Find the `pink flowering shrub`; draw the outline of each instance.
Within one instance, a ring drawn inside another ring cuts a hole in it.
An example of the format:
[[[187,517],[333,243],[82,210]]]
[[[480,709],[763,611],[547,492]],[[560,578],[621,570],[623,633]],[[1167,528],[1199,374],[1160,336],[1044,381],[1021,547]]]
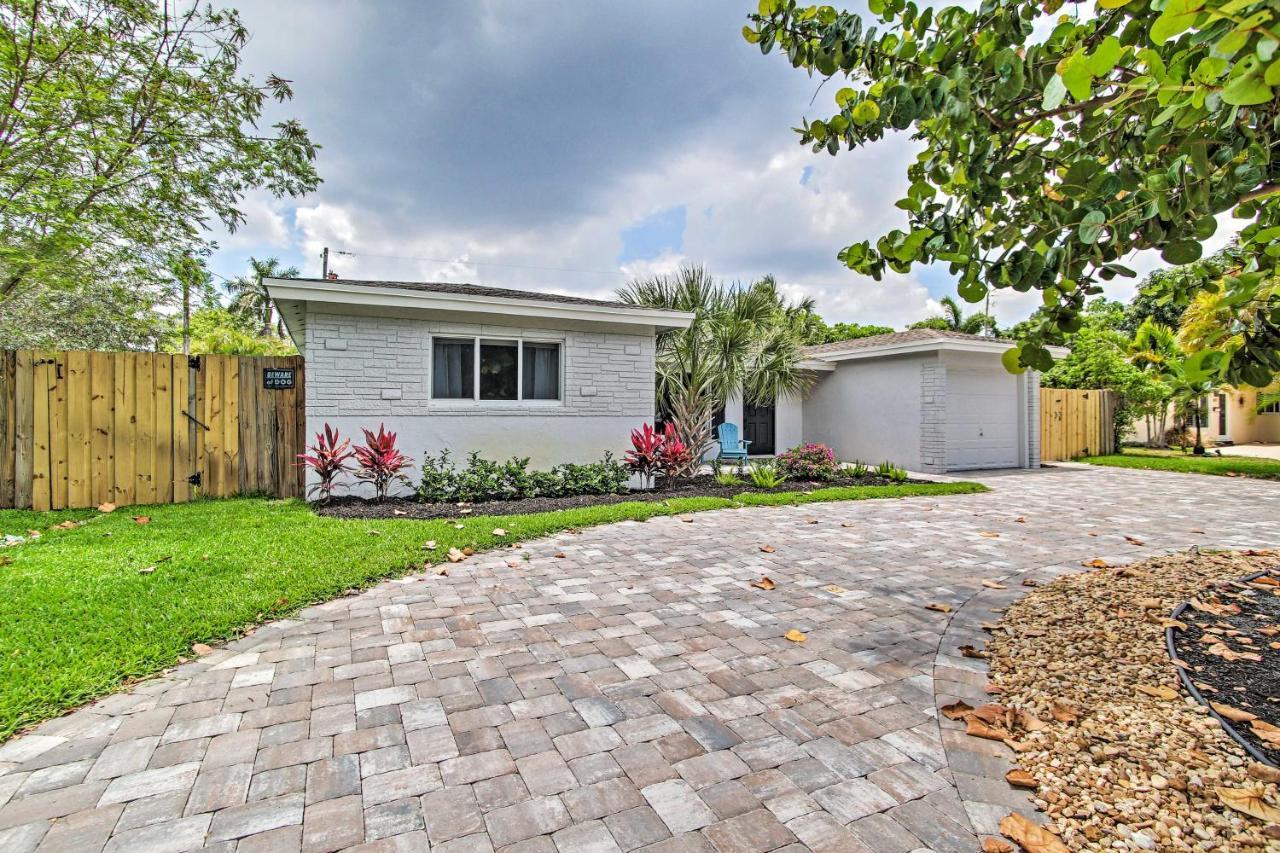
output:
[[[809,443],[796,447],[776,457],[775,463],[779,471],[792,480],[826,480],[833,479],[839,471],[839,466],[834,453],[830,447],[820,443]]]

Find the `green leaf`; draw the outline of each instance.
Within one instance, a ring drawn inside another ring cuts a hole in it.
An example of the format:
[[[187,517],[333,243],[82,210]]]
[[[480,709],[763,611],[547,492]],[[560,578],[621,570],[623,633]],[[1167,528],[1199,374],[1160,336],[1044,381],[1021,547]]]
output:
[[[1087,99],[1091,93],[1092,76],[1087,63],[1082,54],[1076,54],[1069,59],[1060,73],[1064,84],[1074,99],[1079,102]]]
[[[759,0],[758,9],[760,16],[768,18],[772,16],[782,9],[782,0]]]
[[[957,291],[961,298],[970,303],[976,303],[981,301],[987,295],[988,287],[975,277],[967,277],[961,279],[957,286]]]
[[[1191,27],[1204,4],[1205,0],[1170,0],[1161,14],[1152,25],[1150,32],[1151,41],[1155,44],[1161,44],[1178,35]]]
[[[1046,85],[1043,96],[1042,105],[1042,109],[1047,110],[1053,110],[1059,107],[1063,102],[1067,94],[1067,89],[1061,76],[1055,73]]]
[[[1077,232],[1079,240],[1088,245],[1096,243],[1100,237],[1107,222],[1106,214],[1099,210],[1094,210],[1087,213],[1080,222]]]
[[[1240,106],[1248,106],[1266,103],[1272,100],[1272,87],[1257,76],[1252,74],[1239,76],[1229,82],[1223,89],[1221,94],[1224,102],[1228,104]]]
[[[1120,8],[1128,4],[1132,0],[1099,0],[1098,4],[1101,8],[1109,10]]]
[[[1024,373],[1027,368],[1020,363],[1021,350],[1021,346],[1014,346],[1005,351],[1001,357],[1002,364],[1009,373],[1018,374]]]
[[[1107,36],[1088,58],[1086,64],[1089,71],[1095,78],[1105,77],[1114,69],[1119,60],[1122,53],[1121,43],[1115,36]]]
[[[755,44],[760,41],[760,35],[749,26],[744,25],[742,32],[744,38],[748,43]]]
[[[853,101],[857,98],[858,93],[855,89],[848,87],[844,87],[837,91],[835,98],[836,104],[843,108]]]
[[[851,116],[855,124],[862,125],[866,124],[879,118],[881,112],[878,104],[875,101],[867,100],[858,104],[851,112]]]
[[[1194,240],[1185,239],[1173,241],[1165,245],[1161,252],[1162,259],[1171,264],[1182,265],[1194,262],[1202,256],[1203,249],[1200,243]]]
[[[1264,74],[1264,82],[1270,86],[1280,85],[1280,59],[1277,59],[1268,66]]]

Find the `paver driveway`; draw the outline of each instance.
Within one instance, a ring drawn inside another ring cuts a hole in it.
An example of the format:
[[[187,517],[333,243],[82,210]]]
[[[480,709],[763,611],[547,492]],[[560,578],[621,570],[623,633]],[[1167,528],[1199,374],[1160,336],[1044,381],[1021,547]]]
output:
[[[973,496],[732,510],[597,528],[473,558],[442,576],[407,579],[307,610],[151,682],[43,726],[0,747],[0,850],[333,850],[366,843],[375,850],[609,851],[614,850],[973,850],[973,824],[952,778],[935,717],[934,665],[955,683],[953,650],[938,648],[949,617],[923,608],[930,600],[962,604],[988,579],[1023,571],[1061,571],[1095,555],[1120,561],[1193,544],[1261,546],[1280,544],[1280,484],[1154,472],[1062,467],[1041,472],[982,477],[994,493]],[[747,585],[763,573],[778,582],[768,593]],[[782,638],[792,628],[809,634],[803,645]]]

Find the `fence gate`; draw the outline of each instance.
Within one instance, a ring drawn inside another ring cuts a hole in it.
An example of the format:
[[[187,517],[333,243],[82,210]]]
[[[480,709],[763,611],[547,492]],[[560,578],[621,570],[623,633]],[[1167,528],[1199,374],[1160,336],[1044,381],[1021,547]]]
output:
[[[21,351],[0,351],[0,505],[42,510],[94,506],[110,501],[119,505],[182,502],[201,495],[219,497],[252,492],[288,497],[302,495],[304,474],[292,463],[304,447],[303,360],[299,357],[186,356],[143,352]]]
[[[1109,390],[1040,388],[1041,459],[1045,461],[1068,460],[1085,455],[1100,455],[1113,453],[1115,449],[1114,420],[1115,394]]]

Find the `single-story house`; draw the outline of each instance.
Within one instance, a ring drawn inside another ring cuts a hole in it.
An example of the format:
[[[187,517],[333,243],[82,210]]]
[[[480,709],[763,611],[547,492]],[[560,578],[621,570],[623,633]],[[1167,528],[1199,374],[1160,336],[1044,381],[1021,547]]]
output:
[[[729,400],[720,419],[739,424],[752,454],[771,455],[807,441],[830,445],[841,460],[874,464],[887,460],[910,470],[937,473],[962,470],[1039,467],[1039,373],[1009,374],[1000,361],[1012,341],[932,329],[916,329],[803,348],[803,366],[813,372],[813,381],[806,395],[782,398],[770,406],[744,406],[741,400]]]
[[[489,458],[529,457],[533,467],[598,460],[606,451],[625,452],[631,429],[655,418],[655,338],[661,331],[688,327],[693,315],[602,300],[459,284],[317,279],[267,279],[264,283],[306,363],[305,394],[308,435],[329,423],[358,440],[360,428],[384,424],[399,435],[399,447],[417,460],[447,449],[457,462],[474,450]],[[722,417],[740,424],[753,454],[771,455],[807,441],[829,444],[843,460],[890,461],[910,470],[936,472],[965,469],[1039,466],[1038,376],[1032,372],[1011,376],[1000,363],[1007,341],[933,330],[916,330],[805,348],[803,365],[815,378],[805,396],[757,407],[730,400]]]
[[[607,450],[618,455],[629,446],[630,430],[655,416],[655,335],[664,330],[689,326],[692,314],[633,306],[617,302],[460,284],[308,279],[265,279],[265,285],[306,363],[305,398],[308,436],[316,434],[326,422],[358,440],[360,426],[376,429],[380,422],[398,434],[398,446],[417,461],[447,449],[457,463],[474,450],[489,458],[530,457],[532,467],[599,460]]]
[[[1200,407],[1199,417],[1202,439],[1206,444],[1233,445],[1256,443],[1280,443],[1280,403],[1276,402],[1260,406],[1259,396],[1263,391],[1250,387],[1227,387],[1204,398]],[[1144,443],[1148,442],[1148,424],[1141,418],[1135,422],[1132,432],[1124,440]],[[1165,428],[1172,428],[1178,423],[1172,404]],[[1188,430],[1194,432],[1195,426],[1194,420],[1189,420],[1184,424]]]

